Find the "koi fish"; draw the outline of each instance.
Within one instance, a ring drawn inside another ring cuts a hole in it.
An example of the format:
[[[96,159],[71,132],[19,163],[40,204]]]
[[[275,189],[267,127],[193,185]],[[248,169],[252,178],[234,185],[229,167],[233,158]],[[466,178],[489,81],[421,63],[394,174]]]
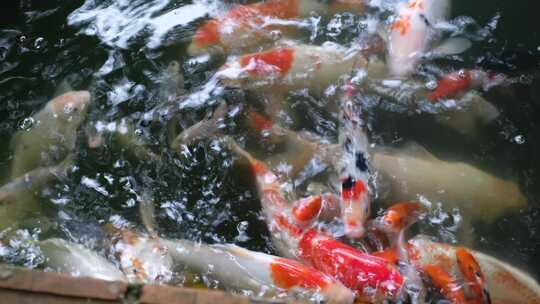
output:
[[[71,243],[61,239],[54,238],[38,242],[41,253],[45,256],[44,266],[48,268],[60,272],[68,273],[75,276],[88,277],[109,281],[127,281],[127,279],[121,271],[112,263],[100,255],[78,244]]]
[[[330,193],[324,193],[303,198],[293,203],[292,215],[293,215],[296,222],[304,226],[307,226],[317,221],[323,220],[328,221],[341,216],[341,198],[337,195]]]
[[[331,277],[313,268],[293,260],[277,257],[262,253],[250,251],[234,245],[210,245],[199,244],[183,240],[163,240],[159,241],[168,249],[175,263],[181,264],[199,273],[207,274],[230,288],[236,288],[242,290],[251,290],[257,293],[276,293],[281,290],[285,290],[291,295],[300,291],[307,292],[312,296],[319,297],[329,303],[352,303],[354,299],[353,292]]]
[[[347,287],[355,291],[359,300],[373,301],[385,299],[396,299],[401,292],[404,279],[397,269],[392,265],[388,264],[384,259],[364,253],[355,248],[338,241],[326,233],[317,229],[305,228],[291,215],[291,208],[280,189],[277,176],[267,168],[265,164],[254,158],[231,140],[229,140],[230,147],[236,154],[247,159],[256,178],[256,184],[268,227],[272,235],[275,245],[282,254],[290,257],[299,259],[318,270],[338,280]]]
[[[466,248],[462,247],[456,247],[456,258],[460,271],[464,278],[466,282],[466,286],[470,289],[471,297],[476,300],[476,303],[484,304],[491,303],[490,295],[486,286],[485,279],[480,266],[475,258]]]
[[[412,264],[409,257],[405,235],[405,230],[419,219],[422,213],[422,205],[417,202],[401,202],[393,205],[385,211],[383,215],[372,221],[371,226],[386,233],[391,245],[396,251],[395,263],[399,263],[400,269],[405,278],[404,290],[409,294],[414,303],[423,303],[426,295],[426,290],[419,272]]]
[[[340,123],[339,136],[338,140],[343,150],[339,170],[341,185],[342,218],[345,229],[345,234],[350,238],[358,238],[363,237],[366,231],[364,226],[370,214],[369,185],[368,186],[369,176],[368,144],[366,123],[361,119],[360,114],[361,109],[355,108],[352,98],[355,90],[351,84],[346,84],[340,104]]]
[[[501,179],[465,163],[459,162],[448,162],[438,159],[422,147],[412,144],[407,147],[393,151],[388,149],[375,148],[371,152],[371,163],[374,171],[379,172],[388,184],[388,192],[387,199],[406,199],[413,200],[421,195],[432,201],[440,201],[447,210],[457,207],[466,211],[465,215],[478,220],[482,220],[489,223],[510,211],[519,209],[527,205],[527,200],[516,183]]]
[[[391,23],[389,31],[387,62],[388,62],[391,75],[400,77],[404,77],[413,72],[418,62],[430,45],[432,39],[431,26],[446,19],[450,6],[450,0],[410,0],[407,4],[399,3],[397,10],[397,18]]]
[[[364,0],[332,0],[328,4],[315,0],[271,0],[248,5],[236,5],[223,16],[206,21],[196,32],[187,50],[189,55],[193,56],[202,54],[216,48],[225,53],[236,51],[246,51],[262,45],[269,44],[276,39],[276,32],[281,31],[285,33],[294,31],[292,24],[284,21],[309,17],[311,13],[322,14],[328,13],[332,14],[349,11],[359,13],[363,12],[365,5]]]
[[[431,280],[432,284],[439,290],[444,297],[454,304],[467,304],[463,288],[455,278],[442,268],[432,265],[427,265],[423,267],[423,271],[428,275]]]
[[[256,90],[273,93],[286,93],[291,90],[307,88],[312,91],[320,94],[330,85],[338,81],[340,77],[351,72],[355,67],[364,67],[368,64],[361,52],[351,50],[336,44],[328,43],[321,46],[306,45],[300,44],[284,45],[265,51],[232,58],[215,74],[225,86]]]
[[[485,91],[489,90],[491,87],[503,84],[508,82],[508,78],[501,74],[490,73],[482,70],[477,69],[469,70],[463,69],[446,75],[445,75],[440,79],[438,81],[436,89],[431,92],[427,97],[428,101],[433,102],[433,103],[443,99],[453,98],[470,90],[474,89],[478,90],[481,89]]]
[[[39,167],[55,165],[64,159],[69,152],[74,148],[76,138],[77,130],[84,119],[89,105],[91,101],[91,94],[87,91],[72,91],[59,96],[48,102],[47,105],[32,117],[34,124],[29,130],[22,130],[16,133],[11,143],[13,147],[13,158],[11,170],[11,178],[16,178],[31,170]]]
[[[45,167],[41,167],[30,171],[0,187],[0,231],[8,227],[18,224],[19,219],[29,216],[34,216],[39,214],[41,209],[41,204],[39,198],[36,194],[50,185],[66,177],[73,164],[73,158],[69,156],[57,166]]]
[[[178,151],[182,145],[192,145],[197,139],[204,138],[213,137],[217,135],[220,127],[222,125],[228,110],[226,102],[222,102],[215,110],[211,115],[207,115],[207,117],[194,125],[184,130],[171,142],[170,146],[172,150]]]
[[[538,303],[540,298],[540,285],[528,274],[495,258],[477,251],[466,249],[474,259],[471,259],[457,253],[459,248],[446,244],[433,242],[424,237],[420,236],[409,241],[409,253],[414,264],[422,269],[427,266],[431,267],[435,266],[447,273],[453,278],[465,283],[464,285],[473,286],[481,281],[477,281],[477,278],[485,277],[481,288],[483,291],[479,294],[484,294],[483,302],[473,302],[476,303],[487,303],[491,298],[491,303],[495,304],[512,303],[528,303],[526,304]],[[462,267],[474,269],[472,277],[468,269],[460,270],[460,262]],[[479,268],[481,272],[479,277],[475,273]],[[489,296],[483,293],[489,288]],[[467,275],[471,279],[466,279]],[[478,300],[473,298],[472,301]]]

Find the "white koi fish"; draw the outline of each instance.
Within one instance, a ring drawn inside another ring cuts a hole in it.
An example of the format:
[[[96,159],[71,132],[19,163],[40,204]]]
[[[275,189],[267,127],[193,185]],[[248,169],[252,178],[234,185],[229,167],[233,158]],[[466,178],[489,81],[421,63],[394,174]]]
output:
[[[437,23],[446,20],[450,7],[450,0],[410,0],[406,4],[399,2],[397,10],[397,18],[391,23],[389,33],[387,62],[392,76],[404,77],[412,73],[415,69],[418,62],[425,53],[432,42],[433,31],[431,27]]]
[[[48,102],[46,106],[33,116],[34,125],[28,130],[22,130],[16,133],[12,140],[13,150],[13,157],[11,173],[11,178],[16,178],[33,169],[44,166],[50,166],[58,163],[63,160],[74,147],[78,128],[84,119],[89,105],[91,101],[91,94],[87,91],[72,91],[59,96]]]

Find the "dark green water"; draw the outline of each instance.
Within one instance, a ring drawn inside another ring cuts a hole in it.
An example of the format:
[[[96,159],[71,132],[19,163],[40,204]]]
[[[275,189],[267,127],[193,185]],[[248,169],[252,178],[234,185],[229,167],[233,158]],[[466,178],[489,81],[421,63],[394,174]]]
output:
[[[265,225],[260,216],[258,200],[246,173],[233,167],[230,153],[220,148],[215,141],[202,141],[183,155],[173,154],[161,149],[164,133],[160,126],[146,125],[142,115],[160,103],[158,77],[172,59],[182,62],[188,91],[203,85],[211,76],[217,66],[190,62],[184,52],[191,34],[202,19],[175,26],[149,48],[157,33],[144,26],[130,35],[115,28],[116,18],[110,19],[109,34],[120,33],[116,39],[107,40],[108,36],[94,35],[101,30],[93,21],[67,24],[69,16],[85,2],[81,1],[15,1],[11,5],[3,4],[0,14],[0,140],[0,180],[5,182],[12,154],[8,144],[24,119],[36,112],[50,100],[61,81],[67,80],[74,89],[89,89],[95,98],[85,125],[125,118],[137,124],[152,151],[163,154],[164,162],[157,164],[140,161],[113,147],[89,149],[82,131],[76,148],[78,171],[63,185],[54,186],[41,196],[45,214],[58,222],[50,230],[41,232],[38,237],[61,236],[73,240],[99,239],[99,233],[90,229],[120,217],[142,228],[133,192],[145,188],[151,188],[156,197],[159,232],[164,236],[190,239],[213,243],[232,242],[251,249],[273,252]],[[539,62],[540,34],[539,3],[525,0],[505,1],[472,1],[454,0],[452,15],[472,18],[470,27],[480,29],[495,19],[499,22],[485,38],[474,41],[474,47],[456,60],[445,61],[440,64],[461,67],[478,66],[506,73],[524,80],[509,87],[492,91],[485,95],[502,111],[502,117],[485,129],[481,140],[468,138],[441,126],[433,126],[428,116],[378,111],[373,123],[376,137],[383,143],[411,140],[418,142],[442,158],[466,161],[498,176],[516,180],[528,199],[529,206],[518,213],[504,216],[491,225],[475,223],[476,247],[528,270],[534,275],[540,274],[540,70]],[[356,26],[349,26],[341,35],[333,36],[322,28],[317,31],[314,41],[319,42],[330,39],[345,43],[357,31]],[[203,117],[208,106],[182,111],[181,117],[186,127]],[[336,132],[331,124],[305,126],[323,136]],[[180,2],[165,3],[150,19],[187,4]],[[86,178],[94,179],[106,192],[100,192],[80,182]],[[226,125],[234,134],[241,135],[243,131],[232,118]],[[103,63],[112,58],[114,62],[113,68],[103,73]],[[114,1],[95,1],[95,6],[110,7]],[[70,200],[65,204],[53,203],[61,198]],[[70,216],[70,220],[61,219],[60,211]],[[344,16],[342,20],[357,20],[350,16]],[[137,6],[126,2],[125,7]]]

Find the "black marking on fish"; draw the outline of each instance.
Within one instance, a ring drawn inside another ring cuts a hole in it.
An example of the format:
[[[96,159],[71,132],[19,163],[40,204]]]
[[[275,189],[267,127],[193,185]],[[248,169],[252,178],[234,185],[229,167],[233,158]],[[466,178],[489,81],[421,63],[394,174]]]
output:
[[[356,156],[356,163],[355,161],[356,166],[360,171],[365,172],[368,170],[367,160],[363,152],[357,152],[355,158]]]
[[[423,14],[419,14],[419,17],[423,20],[426,25],[426,26],[431,27],[432,27],[432,25],[428,18]]]
[[[352,153],[353,152],[352,149],[352,143],[351,139],[347,137],[344,144],[345,151],[348,153]]]
[[[356,181],[350,176],[342,182],[342,189],[349,190],[347,189],[352,189],[356,182]]]
[[[492,303],[491,298],[489,291],[485,288],[483,288],[484,302],[486,304],[490,304]]]

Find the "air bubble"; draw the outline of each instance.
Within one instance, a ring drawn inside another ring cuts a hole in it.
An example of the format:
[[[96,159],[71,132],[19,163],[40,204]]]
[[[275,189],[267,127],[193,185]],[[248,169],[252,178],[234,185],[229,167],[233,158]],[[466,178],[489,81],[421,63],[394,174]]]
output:
[[[514,142],[520,145],[525,143],[525,137],[523,135],[519,135],[514,137]]]
[[[30,117],[24,119],[23,120],[20,124],[18,128],[24,131],[30,131],[33,126],[34,126],[35,122],[34,118]]]
[[[46,45],[46,40],[42,37],[38,37],[34,42],[34,48],[40,50],[38,49],[43,49]]]

